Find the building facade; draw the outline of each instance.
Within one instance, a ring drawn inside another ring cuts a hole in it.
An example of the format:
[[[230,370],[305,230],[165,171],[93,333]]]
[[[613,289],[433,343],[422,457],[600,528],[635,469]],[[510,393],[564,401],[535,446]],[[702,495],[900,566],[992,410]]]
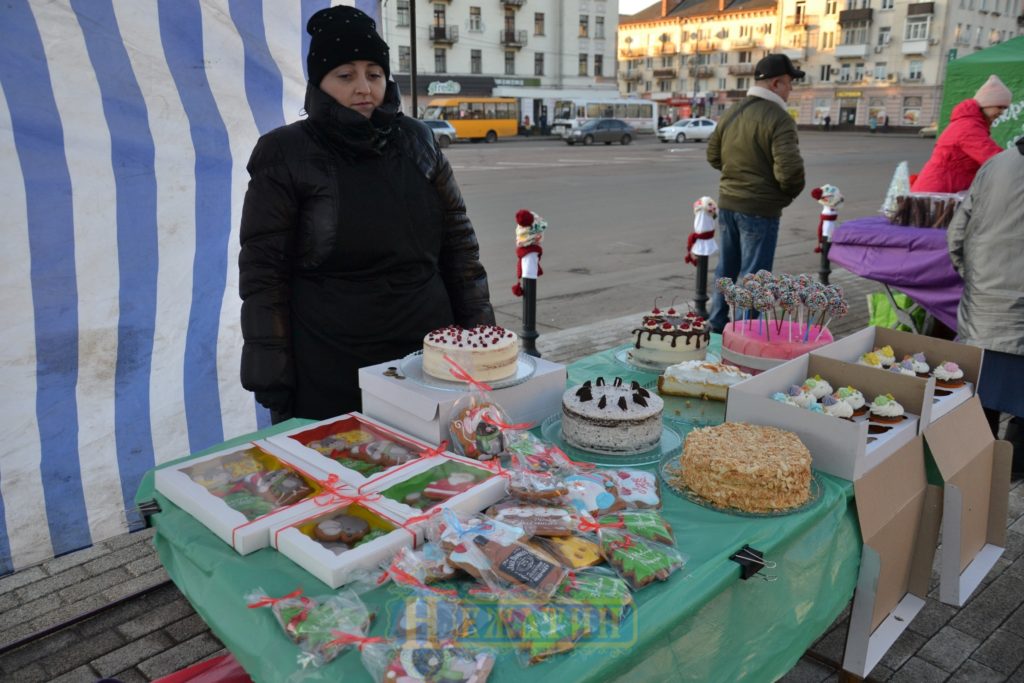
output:
[[[422,111],[432,96],[459,94],[471,96],[509,96],[518,98],[520,115],[536,122],[552,114],[554,101],[567,93],[593,93],[608,97],[617,96],[615,68],[619,0],[437,0],[428,3],[413,0],[391,0],[382,6],[380,31],[392,50],[392,70],[402,92],[405,111],[411,111],[411,81],[413,34],[415,38],[418,108]],[[416,25],[413,29],[411,3],[416,1]]]
[[[641,96],[663,101],[674,116],[705,113],[716,117],[752,84],[753,64],[769,52],[785,52],[808,76],[797,83],[789,100],[790,112],[800,124],[821,125],[827,115],[834,126],[920,127],[935,122],[940,110],[946,63],[1024,33],[1021,0],[938,0],[932,3],[905,0],[767,0],[743,2],[720,0],[718,7],[709,7],[709,0],[664,0],[627,19],[619,28],[619,91],[638,92]]]

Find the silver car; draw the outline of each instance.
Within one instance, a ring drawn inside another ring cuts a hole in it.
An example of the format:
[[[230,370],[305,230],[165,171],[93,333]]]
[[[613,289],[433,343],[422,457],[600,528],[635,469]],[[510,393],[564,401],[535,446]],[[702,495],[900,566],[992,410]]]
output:
[[[448,121],[435,119],[424,119],[423,121],[427,126],[431,128],[435,139],[441,148],[448,148],[452,142],[456,141],[457,137],[455,129]]]
[[[596,142],[602,142],[607,145],[618,142],[624,145],[629,145],[636,133],[635,129],[626,122],[616,119],[605,118],[607,119],[592,119],[587,121],[579,127],[571,131],[565,139],[566,143],[571,146],[578,142],[584,145],[590,145]]]
[[[682,143],[691,140],[697,141],[702,140],[707,140],[715,129],[716,124],[713,120],[703,117],[681,119],[666,127],[659,129],[658,134],[659,138],[663,143],[674,142]]]

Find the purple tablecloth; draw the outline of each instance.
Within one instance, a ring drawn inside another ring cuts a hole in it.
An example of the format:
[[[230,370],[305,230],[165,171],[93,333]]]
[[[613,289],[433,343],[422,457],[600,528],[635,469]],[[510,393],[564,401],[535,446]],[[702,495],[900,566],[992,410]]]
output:
[[[945,229],[892,226],[884,216],[852,219],[843,223],[834,231],[829,256],[830,261],[860,276],[892,286],[909,296],[937,319],[952,329],[956,330],[958,303],[963,291],[963,281],[953,268],[948,255]]]

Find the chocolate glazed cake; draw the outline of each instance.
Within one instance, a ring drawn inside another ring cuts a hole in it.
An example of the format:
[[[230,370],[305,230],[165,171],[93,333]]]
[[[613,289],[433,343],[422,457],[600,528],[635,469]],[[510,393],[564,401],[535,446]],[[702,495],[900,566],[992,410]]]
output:
[[[691,311],[682,317],[672,307],[664,312],[656,308],[650,314],[644,317],[642,326],[632,331],[635,336],[634,348],[631,352],[631,358],[641,363],[670,365],[689,360],[704,359],[710,336],[710,329],[706,321]]]

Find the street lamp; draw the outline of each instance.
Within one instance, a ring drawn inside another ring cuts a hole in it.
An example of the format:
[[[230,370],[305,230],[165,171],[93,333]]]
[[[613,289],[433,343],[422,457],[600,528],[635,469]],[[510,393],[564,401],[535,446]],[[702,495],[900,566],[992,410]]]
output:
[[[694,56],[690,59],[693,66],[694,84],[694,94],[692,102],[691,116],[695,116],[696,112],[698,93],[700,67],[699,50],[700,45],[698,40],[699,32],[694,32],[689,35],[694,42]]]

